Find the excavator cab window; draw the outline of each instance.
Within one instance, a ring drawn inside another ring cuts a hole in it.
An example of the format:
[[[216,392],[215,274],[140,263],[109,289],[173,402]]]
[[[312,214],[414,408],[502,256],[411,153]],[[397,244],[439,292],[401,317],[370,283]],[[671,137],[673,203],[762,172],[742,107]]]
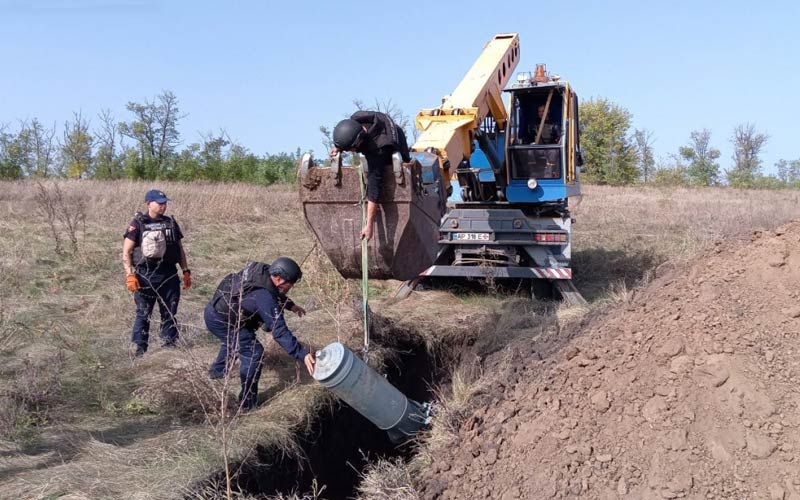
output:
[[[560,89],[542,89],[538,92],[517,92],[514,98],[513,107],[511,115],[512,127],[512,144],[519,145],[536,145],[559,144],[563,133],[563,96]]]
[[[511,150],[512,164],[513,166],[511,174],[513,179],[557,179],[561,178],[561,171],[560,150],[556,148],[518,148]]]
[[[516,92],[512,100],[512,107],[510,121],[510,138],[508,151],[511,162],[511,179],[559,179],[562,175],[562,144],[565,139],[563,121],[564,110],[562,89],[554,87],[544,87],[525,92]]]

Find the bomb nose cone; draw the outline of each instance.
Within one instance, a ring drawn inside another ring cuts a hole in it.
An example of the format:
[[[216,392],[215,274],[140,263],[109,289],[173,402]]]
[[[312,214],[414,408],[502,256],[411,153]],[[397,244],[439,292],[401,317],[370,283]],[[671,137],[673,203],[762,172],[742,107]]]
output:
[[[325,382],[333,377],[342,366],[345,356],[345,348],[340,342],[334,342],[316,352],[316,363],[313,377],[324,385],[329,386]]]

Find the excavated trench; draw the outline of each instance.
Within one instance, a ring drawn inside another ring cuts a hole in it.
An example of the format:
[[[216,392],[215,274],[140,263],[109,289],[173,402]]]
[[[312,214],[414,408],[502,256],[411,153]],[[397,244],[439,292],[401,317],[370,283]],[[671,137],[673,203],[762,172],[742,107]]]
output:
[[[274,448],[256,447],[257,460],[241,467],[236,486],[243,492],[260,499],[281,494],[301,496],[324,487],[322,498],[343,499],[356,497],[361,474],[367,465],[381,458],[412,457],[413,447],[409,445],[397,446],[391,443],[385,431],[379,429],[345,403],[338,403],[331,409],[326,409],[315,421],[309,433],[296,437],[304,458],[288,455]],[[426,402],[432,399],[431,387],[442,382],[446,371],[434,360],[421,341],[405,338],[391,348],[400,354],[387,367],[386,378],[408,397],[419,402]],[[212,483],[224,484],[224,474],[220,472],[210,479]]]

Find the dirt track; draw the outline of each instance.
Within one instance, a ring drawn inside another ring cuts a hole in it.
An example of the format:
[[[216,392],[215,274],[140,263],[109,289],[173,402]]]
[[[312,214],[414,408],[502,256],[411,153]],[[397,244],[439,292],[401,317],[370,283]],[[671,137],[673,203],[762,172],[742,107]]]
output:
[[[622,305],[588,320],[569,341],[555,348],[524,341],[485,360],[484,373],[496,373],[496,390],[482,395],[458,434],[461,441],[438,457],[419,481],[425,498],[494,498],[769,499],[800,500],[800,359],[800,222],[793,222],[771,233],[754,233],[751,240],[717,245],[685,269],[662,270],[656,280]]]

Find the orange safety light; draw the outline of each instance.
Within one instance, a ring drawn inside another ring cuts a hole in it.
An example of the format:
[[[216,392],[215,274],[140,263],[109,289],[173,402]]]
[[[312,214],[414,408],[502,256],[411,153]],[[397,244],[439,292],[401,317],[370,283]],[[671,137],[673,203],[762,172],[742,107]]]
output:
[[[532,81],[536,83],[544,83],[550,80],[549,79],[546,73],[546,64],[537,64],[534,75]]]

